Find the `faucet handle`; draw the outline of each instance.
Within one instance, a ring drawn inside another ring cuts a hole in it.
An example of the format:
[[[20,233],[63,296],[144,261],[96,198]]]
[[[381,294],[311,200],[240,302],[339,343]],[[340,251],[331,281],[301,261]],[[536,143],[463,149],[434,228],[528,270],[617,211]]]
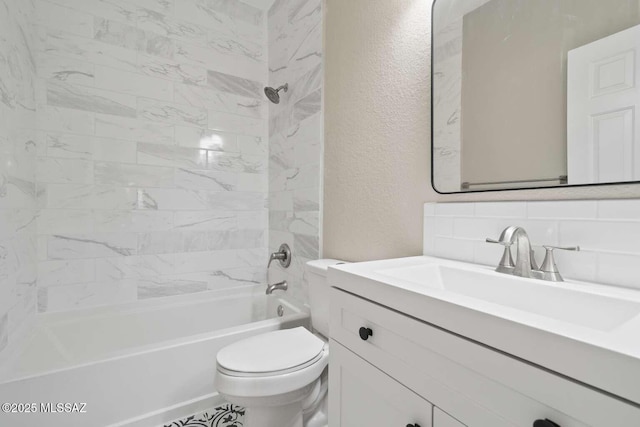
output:
[[[515,264],[511,252],[510,247],[512,246],[512,242],[506,241],[499,241],[491,238],[487,238],[485,242],[493,244],[498,244],[504,246],[504,251],[501,259],[496,271],[506,273],[510,273],[515,268]]]
[[[285,243],[280,246],[278,252],[271,253],[268,263],[267,270],[271,264],[274,260],[278,260],[280,264],[283,268],[288,268],[291,263],[291,251],[288,245]]]
[[[486,238],[486,241],[487,243],[496,244],[502,245],[506,247],[510,247],[513,243],[514,242],[505,241],[501,241],[490,238]]]
[[[582,249],[578,246],[571,247],[567,247],[553,246],[546,245],[542,247],[549,251],[557,250],[572,251],[579,251]]]
[[[543,246],[546,251],[545,257],[541,267],[539,271],[543,274],[543,279],[558,282],[564,281],[559,271],[555,261],[554,254],[554,250],[576,251],[580,251],[580,246],[570,247],[565,247],[551,246],[547,245]]]

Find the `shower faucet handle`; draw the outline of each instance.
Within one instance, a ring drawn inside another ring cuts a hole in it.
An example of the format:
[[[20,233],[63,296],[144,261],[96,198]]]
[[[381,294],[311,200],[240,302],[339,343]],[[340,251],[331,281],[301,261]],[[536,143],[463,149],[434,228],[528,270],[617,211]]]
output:
[[[271,254],[269,259],[267,268],[269,268],[272,262],[275,260],[279,261],[280,265],[284,268],[288,268],[291,263],[291,251],[288,245],[285,243],[280,246],[278,251]]]

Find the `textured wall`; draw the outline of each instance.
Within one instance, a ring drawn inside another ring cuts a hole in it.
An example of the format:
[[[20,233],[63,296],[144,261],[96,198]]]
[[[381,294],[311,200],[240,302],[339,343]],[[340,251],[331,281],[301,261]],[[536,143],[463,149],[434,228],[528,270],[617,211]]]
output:
[[[322,0],[278,0],[270,8],[268,21],[269,43],[269,82],[274,88],[288,82],[290,90],[286,93],[282,92],[281,104],[270,104],[269,111],[270,124],[269,129],[269,247],[272,252],[277,250],[281,243],[287,243],[291,247],[293,255],[292,265],[285,271],[277,263],[272,265],[269,277],[271,283],[286,279],[292,287],[288,295],[301,302],[307,301],[307,292],[303,281],[305,262],[319,257],[319,230],[322,147],[323,143],[322,98],[323,70],[322,37]]]
[[[35,179],[36,153],[35,134],[32,130],[35,123],[35,97],[34,93],[35,65],[33,32],[31,27],[34,11],[33,1],[25,0],[0,0],[0,361],[7,357],[13,348],[19,348],[19,343],[27,335],[35,315],[36,299],[36,192]]]
[[[38,193],[41,210],[37,223],[39,236],[39,311],[58,311],[237,286],[263,284],[267,241],[267,108],[261,92],[267,78],[266,21],[265,12],[235,0],[209,1],[185,0],[38,0],[36,4],[38,38]]]
[[[324,256],[354,260],[362,260],[414,255],[422,253],[422,203],[430,197],[429,174],[430,130],[429,124],[430,64],[429,50],[430,2],[422,0],[381,1],[349,0],[328,0],[326,18],[325,148],[324,217]]]

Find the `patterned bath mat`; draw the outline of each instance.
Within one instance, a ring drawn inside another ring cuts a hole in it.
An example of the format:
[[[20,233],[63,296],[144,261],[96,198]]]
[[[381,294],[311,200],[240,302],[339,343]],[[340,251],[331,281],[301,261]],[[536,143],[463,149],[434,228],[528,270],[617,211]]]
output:
[[[244,422],[245,408],[230,404],[224,404],[213,409],[175,421],[169,424],[165,424],[164,427],[244,427]]]

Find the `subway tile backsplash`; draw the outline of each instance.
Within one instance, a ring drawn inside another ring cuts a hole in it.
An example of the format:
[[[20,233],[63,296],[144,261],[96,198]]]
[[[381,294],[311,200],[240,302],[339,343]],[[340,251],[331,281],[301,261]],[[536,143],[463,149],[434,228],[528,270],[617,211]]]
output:
[[[510,225],[519,225],[526,229],[536,250],[537,259],[541,264],[544,253],[542,245],[581,246],[581,252],[570,252],[556,251],[556,261],[563,276],[570,279],[602,283],[610,285],[640,289],[640,200],[594,200],[588,201],[485,202],[467,203],[426,203],[424,210],[424,254],[494,266],[499,262],[502,252],[502,247],[484,242],[486,237],[497,238],[503,229]]]

